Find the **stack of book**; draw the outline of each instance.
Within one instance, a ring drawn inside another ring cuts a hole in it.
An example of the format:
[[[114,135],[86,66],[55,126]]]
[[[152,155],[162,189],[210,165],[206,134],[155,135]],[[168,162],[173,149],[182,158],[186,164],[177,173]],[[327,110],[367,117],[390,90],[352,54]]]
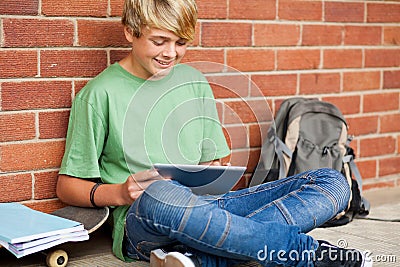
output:
[[[40,251],[44,250],[63,243],[71,241],[81,241],[88,240],[89,236],[87,231],[81,223],[41,212],[31,209],[19,203],[0,203],[0,244],[11,252],[18,258]]]

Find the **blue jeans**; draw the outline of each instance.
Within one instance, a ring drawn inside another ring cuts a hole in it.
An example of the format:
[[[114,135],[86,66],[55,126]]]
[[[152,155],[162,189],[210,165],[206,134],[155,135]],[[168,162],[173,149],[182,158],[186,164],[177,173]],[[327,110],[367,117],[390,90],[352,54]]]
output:
[[[274,266],[278,264],[286,266],[314,266],[310,257],[318,246],[318,242],[305,233],[321,225],[345,209],[349,201],[350,191],[347,181],[340,173],[331,169],[319,169],[257,186],[227,193],[221,196],[195,196],[189,189],[175,182],[163,181],[154,182],[131,206],[126,219],[126,249],[128,256],[134,259],[148,260],[151,250],[162,247],[170,247],[176,244],[182,244],[199,257],[202,266],[232,266],[243,261],[256,261],[265,266]]]

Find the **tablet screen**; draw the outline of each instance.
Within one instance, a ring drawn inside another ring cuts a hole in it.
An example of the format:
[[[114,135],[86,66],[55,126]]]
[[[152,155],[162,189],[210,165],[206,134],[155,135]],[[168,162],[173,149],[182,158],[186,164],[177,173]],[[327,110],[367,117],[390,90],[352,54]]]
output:
[[[231,190],[236,183],[237,183],[244,173],[247,167],[235,166],[225,166],[203,165],[193,165],[171,164],[154,164],[154,168],[158,171],[161,176],[167,177],[177,181],[183,185],[190,187],[195,194],[223,194]]]

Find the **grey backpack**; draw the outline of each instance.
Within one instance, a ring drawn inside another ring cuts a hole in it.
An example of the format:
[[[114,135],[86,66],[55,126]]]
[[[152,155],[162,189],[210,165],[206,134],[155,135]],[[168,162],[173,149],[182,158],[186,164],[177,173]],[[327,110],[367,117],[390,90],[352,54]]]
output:
[[[354,153],[349,145],[351,138],[348,134],[346,121],[338,108],[333,104],[315,99],[297,97],[287,99],[283,101],[275,117],[275,123],[271,125],[262,146],[260,160],[251,178],[250,187],[264,182],[279,179],[309,170],[326,167],[338,170],[347,178],[352,192],[351,200],[345,213],[341,214],[336,218],[325,224],[324,226],[333,226],[346,224],[352,220],[355,215],[367,215],[369,211],[369,203],[362,195],[362,179],[354,160]]]

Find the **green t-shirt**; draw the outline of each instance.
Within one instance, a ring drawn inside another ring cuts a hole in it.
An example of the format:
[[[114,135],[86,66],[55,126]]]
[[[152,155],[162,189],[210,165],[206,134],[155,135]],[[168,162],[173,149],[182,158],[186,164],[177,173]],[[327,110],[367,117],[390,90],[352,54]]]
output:
[[[134,173],[151,168],[153,163],[196,164],[228,156],[230,152],[220,125],[212,91],[204,76],[198,71],[186,65],[177,65],[165,78],[158,80],[144,80],[133,76],[116,63],[109,67],[86,85],[75,98],[71,110],[67,136],[65,153],[59,173],[82,178],[99,178],[106,183],[124,183],[128,176]],[[121,206],[114,209],[113,251],[118,258],[125,260],[122,250],[125,218],[129,206]]]

